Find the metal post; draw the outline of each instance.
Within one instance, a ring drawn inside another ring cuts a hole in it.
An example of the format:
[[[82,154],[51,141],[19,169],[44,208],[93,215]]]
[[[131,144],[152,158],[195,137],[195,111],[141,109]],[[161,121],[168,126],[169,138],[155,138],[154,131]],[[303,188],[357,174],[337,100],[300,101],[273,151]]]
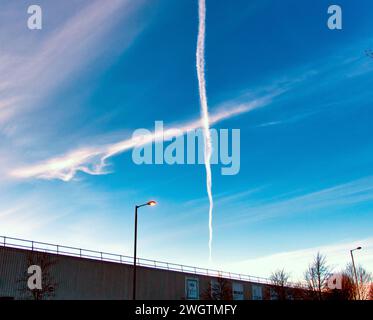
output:
[[[350,252],[352,260],[353,267],[355,278],[357,291],[358,293],[358,297],[360,301],[360,293],[358,280],[355,266],[353,254],[353,250],[350,250]],[[356,297],[355,298],[356,300]]]
[[[136,270],[137,264],[136,266],[137,252],[137,219],[138,213],[137,215],[138,207],[136,204],[135,209],[135,224],[134,229],[135,227],[134,234],[134,260],[133,279],[133,300],[136,300]]]
[[[138,212],[138,208],[145,206],[152,206],[156,205],[156,202],[152,200],[153,201],[150,201],[141,205],[136,205],[135,208],[135,213],[134,240],[134,259],[133,278],[133,300],[136,300],[136,280],[137,262],[137,230]]]

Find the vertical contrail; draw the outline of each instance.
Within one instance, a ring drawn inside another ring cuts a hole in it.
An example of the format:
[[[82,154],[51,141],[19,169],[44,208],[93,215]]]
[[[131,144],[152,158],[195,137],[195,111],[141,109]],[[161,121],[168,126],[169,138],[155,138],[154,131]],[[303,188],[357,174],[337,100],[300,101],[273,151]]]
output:
[[[213,201],[211,187],[212,189],[211,164],[210,165],[212,150],[211,137],[209,125],[209,117],[206,91],[205,76],[205,60],[204,56],[205,46],[205,30],[206,8],[205,0],[199,0],[199,22],[197,46],[196,57],[196,63],[199,86],[199,90],[201,109],[201,115],[204,134],[204,153],[206,172],[207,188],[207,192],[209,200],[209,255],[210,261],[212,256],[212,219]]]

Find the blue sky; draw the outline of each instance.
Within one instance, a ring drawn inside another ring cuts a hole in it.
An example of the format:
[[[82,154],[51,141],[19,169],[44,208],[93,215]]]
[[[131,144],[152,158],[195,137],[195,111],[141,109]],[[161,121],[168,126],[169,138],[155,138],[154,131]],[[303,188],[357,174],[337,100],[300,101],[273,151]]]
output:
[[[343,30],[329,30],[326,25],[328,1],[218,1],[207,0],[206,37],[206,77],[210,116],[227,113],[223,120],[212,124],[213,128],[241,129],[241,170],[236,176],[221,176],[219,164],[213,166],[214,223],[213,262],[208,262],[208,201],[206,191],[205,169],[203,165],[134,165],[130,149],[110,154],[111,147],[130,141],[133,131],[139,128],[153,129],[155,120],[163,120],[166,127],[181,127],[199,119],[200,111],[195,57],[198,26],[198,2],[165,0],[139,1],[113,0],[103,7],[100,1],[72,0],[65,3],[38,1],[43,10],[43,30],[27,30],[27,8],[31,1],[6,1],[1,2],[0,19],[0,175],[0,234],[132,255],[133,221],[133,206],[153,198],[159,202],[158,207],[141,209],[139,225],[139,255],[148,258],[265,276],[275,269],[285,267],[297,280],[318,250],[326,254],[334,268],[341,269],[349,260],[349,250],[358,244],[363,246],[356,259],[368,269],[373,270],[373,141],[372,110],[373,60],[365,55],[365,50],[373,48],[372,1],[338,1],[343,11]],[[256,102],[256,107],[231,115],[231,110]],[[109,154],[104,172],[95,171],[101,159]]]

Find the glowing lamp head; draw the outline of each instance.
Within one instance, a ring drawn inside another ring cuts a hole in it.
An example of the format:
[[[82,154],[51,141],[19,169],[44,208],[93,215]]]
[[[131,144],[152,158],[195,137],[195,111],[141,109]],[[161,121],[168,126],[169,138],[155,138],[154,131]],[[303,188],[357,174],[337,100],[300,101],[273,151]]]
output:
[[[152,200],[148,202],[147,205],[151,206],[155,206],[157,204],[156,201]]]

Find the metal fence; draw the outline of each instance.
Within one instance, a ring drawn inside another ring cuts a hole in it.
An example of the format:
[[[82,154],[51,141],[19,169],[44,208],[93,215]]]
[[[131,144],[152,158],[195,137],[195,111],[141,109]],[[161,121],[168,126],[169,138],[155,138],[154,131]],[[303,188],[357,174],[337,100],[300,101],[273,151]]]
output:
[[[117,254],[102,252],[79,248],[53,244],[3,236],[0,236],[0,246],[23,249],[60,255],[77,257],[82,258],[105,261],[126,264],[133,264],[134,257]],[[165,270],[215,277],[221,277],[236,280],[248,281],[256,283],[267,284],[271,283],[270,279],[223,271],[209,269],[178,264],[141,258],[137,258],[137,265],[147,267]]]

